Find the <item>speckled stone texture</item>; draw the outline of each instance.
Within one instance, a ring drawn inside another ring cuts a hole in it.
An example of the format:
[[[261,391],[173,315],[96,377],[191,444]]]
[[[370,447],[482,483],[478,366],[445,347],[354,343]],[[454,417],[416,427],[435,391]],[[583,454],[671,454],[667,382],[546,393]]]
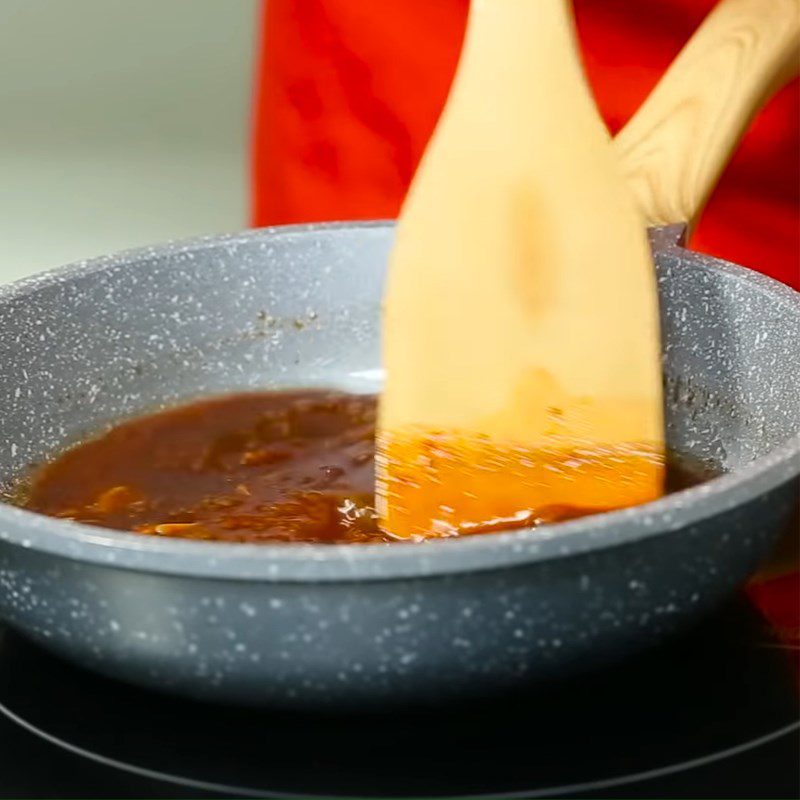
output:
[[[405,546],[266,546],[160,539],[106,531],[0,506],[0,615],[52,650],[110,675],[192,696],[245,703],[309,707],[452,698],[506,688],[606,662],[655,641],[713,607],[739,584],[763,557],[796,500],[800,455],[800,301],[796,293],[760,275],[662,243],[657,265],[663,307],[669,436],[675,449],[722,463],[732,474],[643,507],[568,522],[551,528]],[[379,223],[273,229],[154,247],[74,265],[0,290],[0,479],[10,479],[49,454],[126,416],[202,395],[268,387],[326,386],[371,392],[380,386],[379,301],[392,227]]]

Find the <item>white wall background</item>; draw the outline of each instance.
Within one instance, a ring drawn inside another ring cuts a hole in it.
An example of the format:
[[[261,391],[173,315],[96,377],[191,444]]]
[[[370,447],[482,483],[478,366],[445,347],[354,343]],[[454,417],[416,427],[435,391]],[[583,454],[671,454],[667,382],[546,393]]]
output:
[[[238,229],[246,225],[247,192],[246,162],[256,10],[256,0],[0,0],[0,281],[6,281],[76,259],[170,238]]]

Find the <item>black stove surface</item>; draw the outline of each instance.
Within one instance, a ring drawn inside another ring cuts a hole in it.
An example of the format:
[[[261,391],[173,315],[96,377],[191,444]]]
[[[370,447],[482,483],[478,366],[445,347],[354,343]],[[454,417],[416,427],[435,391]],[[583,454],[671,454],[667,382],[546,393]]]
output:
[[[791,657],[743,600],[732,605],[683,638],[600,673],[486,703],[455,708],[362,716],[323,716],[239,710],[193,703],[139,690],[87,673],[48,655],[12,631],[0,629],[0,757],[0,797],[176,797],[250,796],[439,797],[453,796],[576,797],[799,797],[798,675]]]

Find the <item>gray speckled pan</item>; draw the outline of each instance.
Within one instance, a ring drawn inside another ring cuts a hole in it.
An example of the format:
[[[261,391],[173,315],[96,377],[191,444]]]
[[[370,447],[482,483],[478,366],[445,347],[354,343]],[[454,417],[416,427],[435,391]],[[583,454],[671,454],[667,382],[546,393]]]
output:
[[[543,528],[417,545],[267,546],[182,541],[123,534],[42,517],[13,507],[0,507],[0,611],[5,619],[51,650],[111,676],[192,696],[247,703],[298,706],[440,698],[497,690],[606,662],[655,641],[710,609],[738,586],[762,559],[792,509],[800,463],[800,299],[792,290],[746,270],[683,250],[666,237],[657,247],[664,322],[669,434],[674,448],[722,463],[732,474],[645,506]],[[373,391],[379,384],[379,301],[392,227],[381,223],[272,229],[149,248],[84,263],[0,289],[0,478],[14,476],[58,449],[125,416],[201,395],[255,388],[320,385]]]

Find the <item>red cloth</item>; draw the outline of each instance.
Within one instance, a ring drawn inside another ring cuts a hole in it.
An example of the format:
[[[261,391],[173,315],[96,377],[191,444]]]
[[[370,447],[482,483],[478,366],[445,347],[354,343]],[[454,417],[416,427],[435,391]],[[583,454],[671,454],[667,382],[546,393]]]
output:
[[[458,56],[466,18],[467,0],[283,0],[267,0],[262,19],[252,145],[252,223],[258,225],[311,221],[394,217],[445,99]],[[796,80],[775,97],[752,125],[708,206],[692,242],[693,247],[759,270],[800,289],[800,146],[800,94]],[[627,0],[575,0],[586,67],[601,110],[612,132],[618,130],[635,110],[713,4],[714,0],[650,0],[636,4]],[[761,584],[751,593],[754,600],[782,631],[800,629],[796,577]]]
[[[796,665],[800,668],[800,571],[785,575],[761,582],[753,581],[747,588],[748,596],[770,623],[775,632],[783,643],[793,654]]]
[[[378,5],[356,0],[271,0],[264,12],[253,138],[253,225],[305,221],[394,217],[444,101],[460,50],[467,0],[382,0]],[[799,135],[800,94],[797,81],[782,91],[758,117],[725,174],[697,230],[692,246],[759,270],[800,289],[800,229],[798,219],[800,164]],[[625,122],[713,4],[713,0],[649,0],[646,4],[623,0],[575,0],[587,69],[602,111],[613,132]]]

